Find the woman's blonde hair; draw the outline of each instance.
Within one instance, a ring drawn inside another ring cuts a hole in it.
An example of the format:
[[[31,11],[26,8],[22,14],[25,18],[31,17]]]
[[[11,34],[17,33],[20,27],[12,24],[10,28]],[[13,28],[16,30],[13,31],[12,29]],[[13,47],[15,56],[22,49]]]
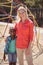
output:
[[[27,7],[28,6],[23,7],[25,6],[20,6],[17,10],[17,15],[19,18],[19,12],[20,10],[24,10],[26,13],[27,18],[28,18]]]

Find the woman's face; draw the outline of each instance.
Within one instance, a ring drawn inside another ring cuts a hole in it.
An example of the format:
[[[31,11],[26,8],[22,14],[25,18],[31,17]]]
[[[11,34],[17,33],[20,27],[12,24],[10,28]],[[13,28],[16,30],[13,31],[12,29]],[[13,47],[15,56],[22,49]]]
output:
[[[26,16],[26,11],[25,11],[21,9],[21,10],[18,11],[20,19],[21,18],[25,18]]]

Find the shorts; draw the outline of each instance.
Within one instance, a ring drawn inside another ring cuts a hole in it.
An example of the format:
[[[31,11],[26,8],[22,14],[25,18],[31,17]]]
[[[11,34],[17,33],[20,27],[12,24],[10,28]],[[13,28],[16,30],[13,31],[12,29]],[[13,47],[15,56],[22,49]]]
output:
[[[8,54],[8,61],[11,62],[16,62],[17,59],[16,54],[17,53],[12,53]]]

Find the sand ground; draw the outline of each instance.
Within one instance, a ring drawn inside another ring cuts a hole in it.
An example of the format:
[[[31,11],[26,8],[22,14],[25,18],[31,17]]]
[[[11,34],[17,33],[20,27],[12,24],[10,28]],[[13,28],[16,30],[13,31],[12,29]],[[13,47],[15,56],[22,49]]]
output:
[[[39,35],[39,39],[38,39],[40,44],[38,44],[39,48],[37,47],[37,42],[35,41],[32,50],[33,50],[32,55],[33,55],[33,63],[34,63],[34,65],[43,65],[43,28],[40,28],[40,31],[38,30],[38,34],[37,34],[37,37]],[[2,34],[3,34],[6,27],[5,25],[2,26],[2,25],[0,26],[0,63],[2,62],[2,64],[0,64],[0,65],[8,65],[8,61],[5,62],[3,61],[3,62],[1,60],[3,56],[3,49],[4,49],[5,42],[4,41],[7,35],[8,35],[8,30],[9,30],[9,24],[5,34],[5,38],[1,38]],[[27,63],[26,60],[24,59],[24,65],[27,65]],[[17,62],[17,65],[19,65],[19,63]],[[39,34],[39,32],[41,33]],[[37,58],[35,58],[37,56]],[[38,28],[39,29],[39,28]],[[34,56],[35,55],[35,56]],[[25,57],[24,57],[25,58]],[[29,64],[30,65],[30,64]]]

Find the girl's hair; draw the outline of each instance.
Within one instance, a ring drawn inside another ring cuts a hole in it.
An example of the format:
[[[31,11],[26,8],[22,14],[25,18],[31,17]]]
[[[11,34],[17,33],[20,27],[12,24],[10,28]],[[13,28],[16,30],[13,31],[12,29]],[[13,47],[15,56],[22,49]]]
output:
[[[16,32],[16,29],[12,28],[10,28],[9,31],[9,33],[14,32]]]

